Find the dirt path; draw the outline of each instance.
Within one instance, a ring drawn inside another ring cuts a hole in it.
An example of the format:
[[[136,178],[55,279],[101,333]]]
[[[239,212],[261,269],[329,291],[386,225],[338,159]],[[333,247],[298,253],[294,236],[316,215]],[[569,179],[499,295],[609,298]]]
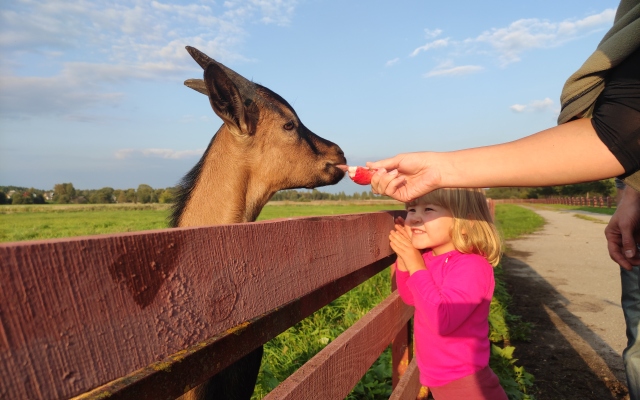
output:
[[[537,378],[533,393],[538,400],[587,399],[628,399],[621,354],[626,344],[625,325],[620,303],[620,286],[619,267],[609,258],[603,231],[610,216],[579,212],[591,220],[579,219],[576,212],[562,212],[531,208],[547,221],[544,229],[534,234],[508,242],[509,249],[503,262],[506,282],[513,297],[512,312],[535,324],[529,342],[516,342],[516,357],[523,366]]]

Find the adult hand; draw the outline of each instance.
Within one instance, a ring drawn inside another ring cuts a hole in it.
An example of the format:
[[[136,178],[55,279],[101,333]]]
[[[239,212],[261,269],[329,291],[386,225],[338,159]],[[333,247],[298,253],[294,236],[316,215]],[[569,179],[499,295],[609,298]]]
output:
[[[610,257],[623,268],[630,271],[632,267],[640,265],[640,254],[636,244],[640,242],[640,193],[632,188],[627,186],[624,190],[619,204],[615,212],[605,230],[605,235],[607,239]]]
[[[421,252],[412,245],[411,238],[404,224],[404,218],[398,217],[395,221],[395,229],[390,232],[389,238],[391,247],[398,257],[398,269],[402,271],[408,271],[411,275],[418,270],[426,269]]]
[[[434,165],[429,162],[437,153],[421,152],[414,153],[405,153],[397,155],[395,157],[375,162],[367,162],[366,166],[379,170],[372,176],[371,186],[374,193],[386,195],[403,202],[408,202],[438,188],[441,180],[441,173]]]

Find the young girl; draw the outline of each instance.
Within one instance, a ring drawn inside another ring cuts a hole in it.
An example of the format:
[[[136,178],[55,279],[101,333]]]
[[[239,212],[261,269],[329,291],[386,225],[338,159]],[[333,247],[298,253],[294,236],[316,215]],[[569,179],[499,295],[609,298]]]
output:
[[[493,265],[497,265],[500,257],[501,243],[488,209],[485,196],[480,189],[438,189],[406,204],[407,219],[398,218],[394,229],[390,234],[390,245],[397,255],[396,276],[398,291],[404,302],[415,307],[414,328],[417,361],[421,384],[428,387],[436,400],[477,399],[508,400],[498,378],[488,365],[490,352],[488,316],[494,288]]]

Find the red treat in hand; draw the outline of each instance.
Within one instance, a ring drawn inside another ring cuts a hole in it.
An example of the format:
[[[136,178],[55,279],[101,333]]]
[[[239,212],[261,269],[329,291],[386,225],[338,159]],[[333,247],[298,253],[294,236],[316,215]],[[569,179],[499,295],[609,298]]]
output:
[[[357,166],[348,167],[348,174],[351,179],[356,183],[362,185],[370,185],[372,176],[378,169],[370,169],[366,167]]]

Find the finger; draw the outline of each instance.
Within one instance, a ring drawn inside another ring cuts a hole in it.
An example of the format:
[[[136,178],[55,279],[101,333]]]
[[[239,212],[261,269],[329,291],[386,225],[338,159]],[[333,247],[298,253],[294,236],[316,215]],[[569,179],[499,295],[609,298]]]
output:
[[[632,233],[630,228],[628,229],[622,229],[622,247],[624,255],[627,259],[632,259],[636,257],[638,251],[637,247],[637,243]]]
[[[608,247],[610,258],[615,262],[622,268],[626,270],[631,271],[633,267],[630,261],[625,257],[620,249],[620,247],[616,245],[609,242]]]
[[[402,249],[403,251],[412,250],[413,248],[411,242],[404,237],[398,233],[394,231],[392,231],[390,235],[390,242],[394,244],[398,249]]]
[[[385,188],[386,190],[386,185],[383,186],[383,185],[380,181],[384,173],[386,173],[386,169],[381,168],[372,175],[371,182],[372,191],[377,194],[384,194]]]
[[[391,178],[386,184],[386,186],[384,194],[402,202],[407,202],[411,200],[406,193],[406,186],[407,182],[404,175],[397,175],[397,169],[388,173]]]
[[[399,163],[399,158],[398,156],[394,156],[394,157],[381,160],[374,162],[366,162],[366,164],[365,164],[368,168],[377,169],[383,168],[388,170],[397,168]]]
[[[398,233],[409,241],[411,241],[411,237],[409,233],[410,228],[408,228],[405,226],[396,225],[396,229]]]

